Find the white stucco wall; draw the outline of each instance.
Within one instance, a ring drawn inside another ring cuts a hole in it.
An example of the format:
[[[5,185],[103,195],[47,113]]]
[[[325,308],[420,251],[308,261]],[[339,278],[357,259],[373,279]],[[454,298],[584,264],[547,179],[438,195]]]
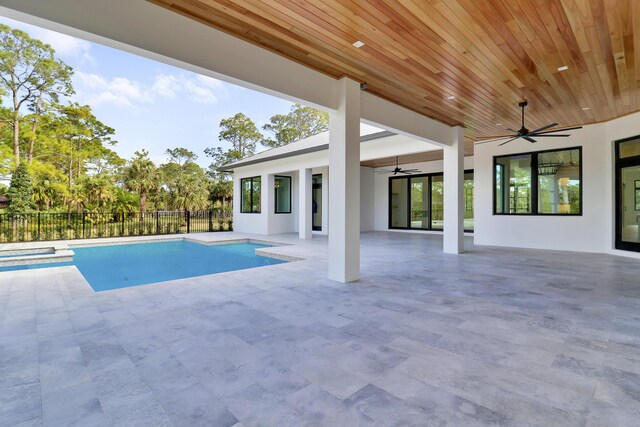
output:
[[[586,126],[582,129],[573,131],[570,138],[549,138],[534,144],[518,140],[501,147],[494,143],[475,145],[475,244],[594,252],[609,252],[634,256],[630,252],[614,251],[614,162],[613,153],[614,141],[640,134],[640,113],[604,123]],[[493,157],[516,153],[582,146],[583,178],[583,216],[521,216],[493,215]]]

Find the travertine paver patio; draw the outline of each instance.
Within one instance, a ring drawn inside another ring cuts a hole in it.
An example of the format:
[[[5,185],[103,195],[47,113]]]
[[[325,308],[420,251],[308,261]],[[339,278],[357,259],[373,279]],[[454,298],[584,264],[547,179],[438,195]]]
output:
[[[94,293],[74,266],[0,274],[0,425],[128,425],[284,426],[433,425],[571,425],[610,426],[637,425],[640,418],[640,261],[603,255],[478,247],[461,256],[442,254],[440,236],[393,233],[366,233],[362,235],[362,282],[346,285],[326,280],[326,238],[300,242],[293,236],[277,236],[271,240],[294,243],[276,250],[305,257],[304,261],[99,293]],[[234,234],[202,234],[201,239],[231,238]]]

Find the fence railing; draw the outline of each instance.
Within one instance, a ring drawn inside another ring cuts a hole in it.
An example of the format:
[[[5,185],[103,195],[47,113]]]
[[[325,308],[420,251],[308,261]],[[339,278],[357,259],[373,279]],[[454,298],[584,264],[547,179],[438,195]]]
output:
[[[221,211],[217,212],[208,211],[168,211],[146,212],[82,212],[60,213],[43,213],[39,212],[16,214],[0,214],[0,243],[40,241],[60,240],[171,234],[225,231],[232,231],[232,216],[230,212]]]

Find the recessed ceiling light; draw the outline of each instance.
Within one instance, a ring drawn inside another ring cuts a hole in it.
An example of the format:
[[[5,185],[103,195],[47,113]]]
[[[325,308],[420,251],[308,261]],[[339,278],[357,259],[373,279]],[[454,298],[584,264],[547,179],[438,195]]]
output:
[[[583,107],[582,110],[585,111],[590,110],[590,107]]]
[[[561,66],[556,69],[559,71],[564,71],[568,70],[569,67],[565,65],[563,66]]]
[[[496,123],[495,126],[502,126],[502,123]]]
[[[359,48],[365,45],[364,44],[363,42],[358,40],[359,41],[354,42],[353,45],[354,46],[357,48]]]
[[[455,96],[447,96],[447,99],[451,100],[455,99]]]

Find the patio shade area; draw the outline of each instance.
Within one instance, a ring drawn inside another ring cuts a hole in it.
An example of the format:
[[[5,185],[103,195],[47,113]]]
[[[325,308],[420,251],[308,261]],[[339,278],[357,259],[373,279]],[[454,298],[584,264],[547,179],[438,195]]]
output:
[[[242,426],[473,425],[610,426],[637,425],[640,390],[640,290],[637,279],[640,269],[634,260],[606,255],[487,247],[473,248],[469,240],[464,255],[442,254],[442,236],[374,232],[362,234],[363,274],[360,284],[348,286],[326,279],[327,239],[298,240],[297,235],[279,235],[272,240],[292,244],[273,249],[306,260],[260,268],[98,293],[94,293],[74,266],[0,274],[0,425],[175,425]],[[222,238],[212,234],[200,234],[202,240]],[[233,232],[224,238],[248,236]]]

